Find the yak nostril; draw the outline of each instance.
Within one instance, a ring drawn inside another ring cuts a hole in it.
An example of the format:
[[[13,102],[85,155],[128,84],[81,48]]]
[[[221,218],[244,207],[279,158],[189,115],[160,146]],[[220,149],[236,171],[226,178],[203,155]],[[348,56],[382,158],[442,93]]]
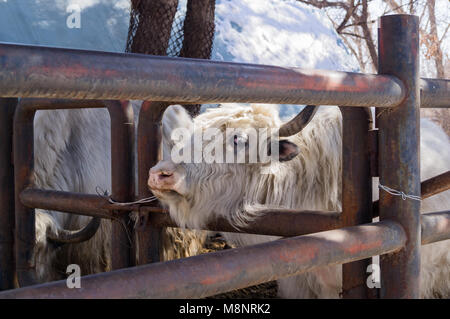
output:
[[[156,180],[160,179],[158,180],[160,180],[172,177],[174,172],[168,171],[160,170],[162,171],[152,172],[149,174]]]
[[[166,172],[161,172],[160,174],[159,172],[159,177],[162,178],[167,178],[172,176],[173,174],[174,173]]]

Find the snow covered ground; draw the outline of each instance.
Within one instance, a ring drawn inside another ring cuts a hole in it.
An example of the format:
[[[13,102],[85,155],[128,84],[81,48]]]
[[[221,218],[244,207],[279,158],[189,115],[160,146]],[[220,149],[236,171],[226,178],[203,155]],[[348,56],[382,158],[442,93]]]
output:
[[[358,71],[358,64],[346,49],[327,17],[319,10],[302,4],[294,0],[216,0],[216,30],[212,58],[214,60],[255,63],[306,68],[353,71]],[[125,47],[129,22],[129,0],[0,0],[0,41],[106,51],[123,52]],[[80,28],[70,28],[66,24],[74,4],[80,7]],[[280,106],[280,116],[287,118],[298,112],[299,106]],[[179,16],[185,12],[186,0],[179,0]]]

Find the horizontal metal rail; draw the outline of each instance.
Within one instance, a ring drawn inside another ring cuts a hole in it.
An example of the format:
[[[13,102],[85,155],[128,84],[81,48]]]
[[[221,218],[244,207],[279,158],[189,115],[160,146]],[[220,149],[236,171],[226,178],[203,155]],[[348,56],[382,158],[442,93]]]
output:
[[[450,171],[448,171],[444,173],[424,181],[421,184],[421,195],[422,199],[425,199],[442,192],[446,191],[450,189]]]
[[[34,189],[25,189],[20,195],[20,199],[23,205],[29,208],[37,208],[102,218],[115,219],[123,215],[120,211],[126,213],[133,211],[148,212],[148,223],[157,227],[178,227],[170,217],[166,210],[156,207],[137,205],[126,205],[112,204],[106,199],[96,195]],[[204,228],[208,230],[228,232],[241,232],[279,236],[295,236],[328,230],[338,228],[342,226],[339,217],[341,213],[333,212],[321,212],[286,210],[266,210],[257,222],[253,223],[248,227],[238,229],[232,225],[225,219],[220,219],[209,224]]]
[[[127,212],[134,210],[138,210],[139,206],[135,206],[129,205],[125,206],[110,204],[108,200],[98,195],[77,193],[68,192],[27,188],[20,195],[20,199],[23,205],[29,208],[36,208],[57,211],[79,215],[109,219],[113,219],[122,215]],[[120,209],[123,213],[118,212]]]
[[[331,230],[343,227],[340,217],[341,213],[335,212],[307,211],[280,209],[265,210],[260,217],[246,226],[237,228],[224,218],[220,218],[207,224],[202,230],[222,232],[234,232],[274,236],[291,237]],[[148,223],[157,227],[179,227],[170,217],[167,211],[163,210],[157,212],[154,208],[150,208],[148,216]],[[141,211],[145,212],[147,207],[142,207]]]
[[[66,280],[7,291],[0,293],[0,298],[194,298],[200,298],[238,289],[305,272],[317,267],[350,262],[396,251],[403,247],[406,241],[406,236],[401,226],[395,222],[385,221],[376,223],[356,226],[296,237],[283,239],[261,244],[196,256],[162,263],[158,263],[82,277],[80,289],[67,289]]]
[[[394,77],[383,75],[373,75],[344,72],[305,70],[295,68],[199,60],[182,58],[173,58],[121,53],[113,53],[0,43],[0,97],[72,98],[77,99],[110,99],[117,100],[134,99],[160,101],[177,101],[191,103],[240,102],[300,104],[394,107],[404,99],[405,90],[403,84]]]
[[[219,220],[206,226],[204,230],[218,231],[223,232],[237,232],[262,235],[266,235],[288,237],[297,236],[341,228],[343,224],[340,218],[340,213],[328,212],[319,212],[297,211],[288,212],[284,210],[272,210],[251,223],[246,227],[240,229],[236,229],[225,220]],[[421,227],[422,231],[421,240],[422,245],[433,243],[439,241],[450,239],[450,211],[421,214]],[[150,208],[149,223],[158,227],[178,227],[166,211],[156,211],[155,208]],[[145,211],[145,206],[141,211]]]
[[[26,189],[20,195],[21,203],[30,208],[39,208],[95,217],[115,219],[130,211],[148,212],[148,223],[156,227],[178,227],[166,210],[158,207],[143,206],[134,204],[128,205],[111,204],[106,199],[96,195],[34,189]],[[288,237],[297,236],[331,230],[343,227],[341,213],[337,212],[303,211],[283,209],[273,210],[262,211],[261,217],[251,223],[247,227],[236,228],[225,219],[221,218],[206,225],[203,230],[226,232],[237,232],[253,234]],[[450,211],[421,214],[422,232],[422,244],[427,244],[441,240],[450,239]]]
[[[420,104],[420,108],[450,108],[450,79],[421,79],[420,82],[421,93]]]
[[[133,99],[197,103],[238,102],[363,106],[394,107],[404,99],[404,85],[393,76],[361,74],[345,72],[303,70],[295,68],[199,60],[182,58],[172,58],[124,53],[116,53],[0,43],[0,97],[62,98],[85,99]],[[421,107],[449,107],[448,102],[450,98],[449,80],[437,79],[421,79]]]
[[[438,212],[423,214],[421,216],[421,227],[422,231],[421,236],[421,244],[424,245],[436,242],[450,239],[450,210],[448,211]]]

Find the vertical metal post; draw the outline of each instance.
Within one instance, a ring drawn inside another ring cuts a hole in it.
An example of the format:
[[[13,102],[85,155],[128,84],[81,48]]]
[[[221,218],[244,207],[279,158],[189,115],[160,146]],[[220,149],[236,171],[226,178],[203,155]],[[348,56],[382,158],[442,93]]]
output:
[[[17,104],[17,99],[12,98],[10,99],[0,99],[0,290],[11,289],[14,287],[14,211],[14,171],[12,160],[13,117]]]
[[[372,185],[370,173],[370,163],[368,146],[369,138],[368,134],[371,124],[371,115],[369,109],[364,107],[356,108],[341,107],[343,119],[342,173],[342,214],[341,216],[344,227],[367,223],[371,222],[372,218],[371,210],[372,202]],[[343,265],[343,289],[342,294],[344,298],[366,298],[369,296],[366,281],[368,275],[366,271],[372,259],[367,259],[349,263]]]
[[[34,124],[35,110],[30,110],[25,107],[28,102],[25,100],[21,100],[16,110],[14,117],[14,134],[13,138],[15,189],[15,252],[16,270],[19,286],[22,287],[32,285],[37,283],[35,268],[36,266],[34,258],[35,234],[35,214],[34,209],[27,208],[22,203],[19,196],[24,189],[32,184],[31,178],[34,167]]]
[[[409,15],[391,15],[380,17],[379,66],[379,73],[396,76],[403,82],[406,88],[406,96],[404,100],[398,107],[377,111],[377,122],[379,129],[379,164],[380,184],[412,195],[420,195],[419,145],[419,106],[420,102],[419,79],[419,44],[418,17]],[[420,202],[409,198],[403,200],[401,196],[394,196],[380,189],[380,220],[392,219],[401,224],[406,232],[407,238],[406,246],[396,253],[382,255],[380,259],[381,271],[381,286],[380,297],[385,298],[416,298],[420,296],[419,290],[420,270],[420,246],[421,242],[420,221]]]
[[[105,105],[108,109],[110,115],[111,125],[111,165],[112,197],[114,200],[123,202],[132,201],[134,197],[134,190],[133,149],[134,123],[133,110],[128,101],[105,101]],[[112,225],[111,254],[112,270],[129,267],[134,265],[132,235],[132,224],[127,214],[119,220],[113,220]]]
[[[161,140],[161,120],[163,112],[170,105],[165,102],[153,102],[145,101],[142,105],[139,116],[137,149],[138,159],[138,198],[144,198],[152,195],[147,185],[149,169],[158,162],[159,156],[159,148]],[[136,232],[136,248],[138,251],[138,263],[139,265],[160,261],[162,256],[160,252],[161,247],[162,231],[160,228],[156,228],[147,222],[146,215],[139,215],[140,220]]]

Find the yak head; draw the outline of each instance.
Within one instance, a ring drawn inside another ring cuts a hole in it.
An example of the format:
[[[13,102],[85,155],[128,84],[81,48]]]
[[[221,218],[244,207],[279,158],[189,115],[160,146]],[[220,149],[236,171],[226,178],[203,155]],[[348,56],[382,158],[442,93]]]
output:
[[[168,207],[172,218],[182,227],[201,227],[213,217],[222,216],[236,223],[247,201],[258,202],[258,197],[264,196],[264,185],[260,177],[275,174],[299,154],[299,148],[295,143],[283,138],[296,134],[311,120],[317,108],[309,105],[291,121],[282,126],[275,108],[266,106],[239,106],[210,109],[193,120],[184,108],[176,104],[167,109],[163,117],[162,158],[149,172],[148,186],[161,203]]]

